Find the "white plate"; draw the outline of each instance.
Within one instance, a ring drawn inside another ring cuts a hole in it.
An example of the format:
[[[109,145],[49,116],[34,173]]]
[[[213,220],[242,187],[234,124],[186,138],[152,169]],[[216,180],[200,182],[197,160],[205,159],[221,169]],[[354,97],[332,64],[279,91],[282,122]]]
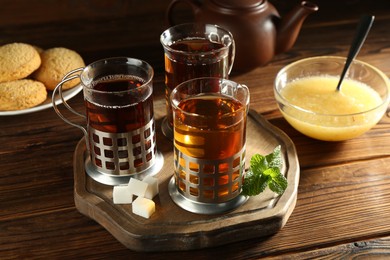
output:
[[[50,91],[46,100],[41,104],[37,106],[30,108],[21,110],[5,111],[0,111],[0,116],[7,116],[24,114],[31,113],[43,110],[52,107],[52,92]],[[77,94],[82,90],[82,87],[83,86],[79,85],[71,89],[63,91],[63,97],[65,101],[66,101],[73,97]],[[56,99],[56,103],[57,105],[62,103],[62,101],[59,96]]]

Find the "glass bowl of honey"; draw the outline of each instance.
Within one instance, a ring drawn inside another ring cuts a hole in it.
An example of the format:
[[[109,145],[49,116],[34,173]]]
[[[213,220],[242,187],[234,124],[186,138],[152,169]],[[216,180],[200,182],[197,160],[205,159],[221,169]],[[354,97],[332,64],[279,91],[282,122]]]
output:
[[[303,134],[312,138],[325,141],[342,141],[357,137],[368,131],[380,121],[389,105],[390,97],[390,85],[388,77],[377,68],[363,61],[354,60],[342,82],[340,90],[336,90],[345,62],[347,58],[334,56],[319,56],[299,60],[288,65],[281,69],[277,75],[274,84],[274,92],[278,107],[284,117],[290,125]]]

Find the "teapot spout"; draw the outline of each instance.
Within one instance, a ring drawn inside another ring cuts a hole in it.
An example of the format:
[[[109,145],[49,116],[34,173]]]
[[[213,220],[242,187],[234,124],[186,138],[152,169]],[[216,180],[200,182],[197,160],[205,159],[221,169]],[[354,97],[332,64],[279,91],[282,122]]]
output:
[[[292,10],[284,17],[282,19],[279,24],[277,29],[276,50],[276,54],[281,53],[290,49],[294,44],[296,40],[302,25],[307,16],[312,13],[318,11],[318,7],[316,4],[306,1],[302,1],[300,5],[297,6]]]

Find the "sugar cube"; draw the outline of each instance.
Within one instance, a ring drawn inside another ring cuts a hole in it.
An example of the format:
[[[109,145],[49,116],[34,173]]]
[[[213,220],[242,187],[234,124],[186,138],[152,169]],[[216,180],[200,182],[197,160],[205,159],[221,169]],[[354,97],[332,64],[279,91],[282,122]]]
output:
[[[128,186],[129,185],[121,185],[119,186],[114,186],[113,189],[113,200],[114,204],[125,204],[132,203],[133,195],[131,191]]]
[[[132,205],[132,212],[135,214],[145,218],[149,218],[155,211],[155,205],[154,201],[146,198],[141,197],[137,197],[134,201]]]
[[[145,181],[148,185],[147,189],[145,193],[144,197],[148,199],[153,199],[159,192],[158,179],[152,176],[146,176],[143,180],[144,183]]]
[[[147,189],[148,184],[147,183],[140,180],[134,178],[130,178],[130,180],[128,186],[132,194],[133,193],[135,195],[140,197],[144,197]]]

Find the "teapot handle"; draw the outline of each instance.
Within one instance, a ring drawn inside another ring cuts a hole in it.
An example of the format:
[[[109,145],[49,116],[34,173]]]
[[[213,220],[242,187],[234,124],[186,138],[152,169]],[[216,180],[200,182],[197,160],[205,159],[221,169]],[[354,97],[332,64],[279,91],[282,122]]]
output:
[[[176,5],[180,3],[184,3],[188,4],[191,8],[193,13],[195,14],[200,10],[201,6],[201,4],[196,0],[173,0],[169,5],[167,8],[166,15],[165,20],[166,18],[166,23],[170,26],[176,25],[176,24],[173,19],[173,11]]]

